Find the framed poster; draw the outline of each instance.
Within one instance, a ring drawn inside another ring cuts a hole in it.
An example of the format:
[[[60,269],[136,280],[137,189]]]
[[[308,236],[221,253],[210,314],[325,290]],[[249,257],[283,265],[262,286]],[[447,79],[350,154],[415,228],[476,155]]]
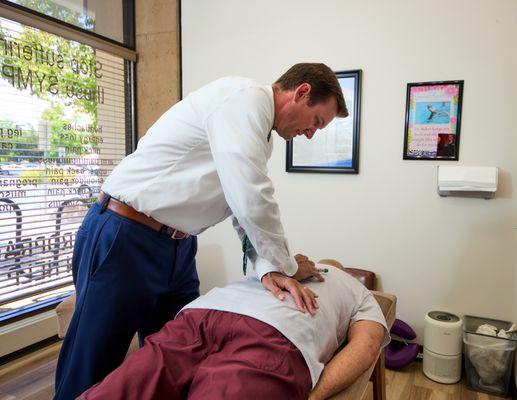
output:
[[[406,112],[404,144],[403,159],[424,160],[458,160],[459,148],[461,114],[463,87],[464,81],[429,82],[419,83],[409,83],[407,87]]]
[[[342,88],[349,116],[345,118],[336,117],[323,129],[317,130],[311,141],[304,136],[299,136],[287,142],[286,155],[286,172],[344,173],[357,174],[359,170],[358,166],[359,156],[359,126],[361,79],[361,70],[348,71],[336,72],[336,76]]]

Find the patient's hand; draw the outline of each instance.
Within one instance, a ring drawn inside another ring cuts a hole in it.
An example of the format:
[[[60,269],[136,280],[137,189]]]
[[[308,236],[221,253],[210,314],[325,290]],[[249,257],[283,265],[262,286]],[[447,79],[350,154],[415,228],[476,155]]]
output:
[[[285,299],[285,295],[282,290],[288,291],[293,297],[298,309],[305,314],[306,308],[312,316],[314,315],[318,305],[316,299],[318,295],[308,288],[301,285],[297,280],[277,272],[269,272],[263,276],[262,281],[263,286],[274,294],[278,299],[283,300]]]
[[[322,282],[324,279],[316,267],[315,268],[315,263],[311,261],[308,257],[302,254],[296,254],[295,259],[298,264],[298,268],[297,272],[293,276],[293,278],[300,281],[309,278],[314,278],[318,281]]]

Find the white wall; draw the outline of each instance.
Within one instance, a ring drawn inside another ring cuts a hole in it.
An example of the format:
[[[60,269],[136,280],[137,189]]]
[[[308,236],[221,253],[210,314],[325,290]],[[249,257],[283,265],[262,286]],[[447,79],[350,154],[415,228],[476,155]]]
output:
[[[219,76],[237,74],[252,77],[270,84],[293,63],[304,61],[324,62],[335,70],[363,69],[359,175],[295,174],[285,172],[285,143],[277,136],[270,166],[285,229],[293,251],[305,253],[314,259],[335,258],[347,265],[367,268],[379,274],[381,289],[398,295],[398,316],[422,334],[423,318],[428,310],[435,309],[507,319],[517,319],[516,271],[517,227],[517,202],[515,198],[517,165],[517,4],[515,0],[356,1],[342,0],[271,0],[253,1],[231,0],[189,0],[182,3],[184,95]],[[440,198],[436,192],[436,169],[438,161],[402,161],[406,84],[413,82],[465,79],[459,162],[441,162],[447,165],[499,166],[500,189],[495,200]],[[242,277],[240,245],[228,221],[201,235],[198,261],[203,290]]]

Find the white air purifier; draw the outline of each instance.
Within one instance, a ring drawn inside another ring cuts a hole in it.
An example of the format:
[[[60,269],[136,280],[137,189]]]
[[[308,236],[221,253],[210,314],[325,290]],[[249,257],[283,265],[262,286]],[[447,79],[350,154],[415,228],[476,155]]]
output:
[[[461,377],[462,345],[462,320],[457,316],[448,312],[436,311],[431,311],[425,316],[424,339],[423,368],[424,374],[429,378],[440,383],[452,384],[458,382]]]

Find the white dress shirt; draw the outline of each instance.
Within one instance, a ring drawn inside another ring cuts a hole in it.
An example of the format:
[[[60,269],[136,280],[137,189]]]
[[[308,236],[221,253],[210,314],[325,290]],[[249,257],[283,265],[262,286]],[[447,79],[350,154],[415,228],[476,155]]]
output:
[[[235,227],[241,238],[245,231],[258,256],[252,257],[258,278],[271,271],[282,271],[291,277],[297,270],[297,264],[289,249],[280,219],[279,207],[273,197],[274,189],[271,181],[267,175],[267,163],[272,151],[272,140],[268,140],[274,121],[274,102],[272,86],[262,86],[250,78],[228,77],[213,82],[192,93],[171,108],[153,125],[139,142],[137,150],[125,158],[113,171],[103,184],[102,190],[106,193],[164,224],[195,236],[233,214]]]
[[[324,282],[308,282],[303,284],[318,294],[318,308],[314,316],[299,312],[292,296],[286,296],[285,300],[281,301],[263,287],[259,281],[255,278],[233,283],[222,288],[215,288],[187,305],[184,309],[194,308],[226,311],[248,316],[264,322],[278,330],[300,350],[310,371],[313,387],[317,382],[323,369],[340,346],[345,342],[349,326],[355,322],[365,320],[377,322],[384,327],[384,339],[382,347],[389,343],[390,338],[385,319],[377,302],[371,293],[355,278],[335,267],[320,265],[329,269]]]

